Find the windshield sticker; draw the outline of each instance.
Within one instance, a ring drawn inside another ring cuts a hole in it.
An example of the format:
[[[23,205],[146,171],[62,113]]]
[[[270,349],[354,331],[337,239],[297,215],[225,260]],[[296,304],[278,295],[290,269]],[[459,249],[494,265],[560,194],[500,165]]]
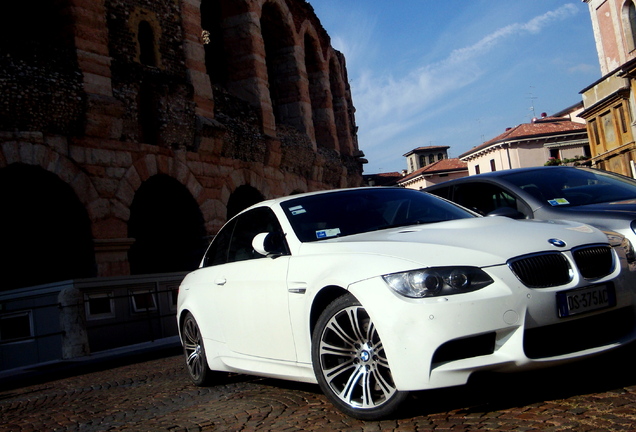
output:
[[[341,232],[339,228],[335,228],[333,229],[329,229],[316,231],[316,237],[319,239],[333,237],[338,236]]]
[[[306,213],[306,211],[300,204],[299,206],[291,207],[290,206],[289,210],[293,216],[295,216],[301,214]]]
[[[567,199],[563,198],[555,198],[557,199],[548,200],[548,201],[551,206],[555,206],[564,205],[570,204]]]

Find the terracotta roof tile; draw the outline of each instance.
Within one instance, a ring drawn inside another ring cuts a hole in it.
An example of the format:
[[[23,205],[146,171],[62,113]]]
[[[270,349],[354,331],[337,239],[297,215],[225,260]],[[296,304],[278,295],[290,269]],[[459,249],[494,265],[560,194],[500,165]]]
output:
[[[398,181],[398,183],[404,182],[414,178],[420,175],[426,174],[445,173],[443,172],[462,170],[467,170],[467,163],[462,161],[457,158],[452,158],[448,159],[443,159],[434,163],[421,168],[409,174]]]
[[[586,124],[574,122],[553,117],[543,118],[532,123],[525,123],[508,129],[503,133],[492,139],[466,152],[458,157],[461,158],[500,142],[511,141],[522,141],[525,137],[526,139],[544,136],[557,135],[562,133],[575,132],[586,132]]]

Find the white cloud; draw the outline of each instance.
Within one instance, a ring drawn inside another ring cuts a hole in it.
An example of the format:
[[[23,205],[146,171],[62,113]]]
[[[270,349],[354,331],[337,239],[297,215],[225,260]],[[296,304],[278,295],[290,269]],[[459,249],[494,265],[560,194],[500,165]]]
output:
[[[413,71],[401,78],[390,75],[379,76],[367,70],[359,71],[352,84],[355,104],[357,108],[357,121],[360,126],[360,142],[366,149],[383,145],[421,120],[424,110],[432,107],[444,98],[473,83],[483,76],[486,67],[479,64],[483,56],[515,36],[526,34],[535,34],[556,22],[569,18],[579,11],[574,4],[567,4],[552,11],[547,12],[524,23],[515,23],[495,30],[472,45],[460,48],[450,52],[446,59],[434,64],[414,67]],[[353,60],[357,63],[359,53],[364,54],[364,46],[369,46],[370,35],[368,31],[373,27],[360,27],[365,36],[348,46],[344,40],[336,38],[335,42],[346,47],[344,51],[349,63],[349,56],[353,54]],[[350,72],[356,69],[349,67]]]

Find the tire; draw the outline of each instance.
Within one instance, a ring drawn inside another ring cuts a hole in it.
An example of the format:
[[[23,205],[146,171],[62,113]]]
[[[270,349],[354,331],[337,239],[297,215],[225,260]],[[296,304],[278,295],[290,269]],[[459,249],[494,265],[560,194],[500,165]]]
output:
[[[188,312],[183,322],[181,333],[186,365],[189,375],[193,383],[198,386],[204,386],[212,383],[213,373],[208,367],[203,340],[200,330],[197,323],[192,314]]]
[[[312,336],[312,361],[315,375],[323,392],[338,409],[353,417],[364,420],[377,420],[385,418],[395,412],[409,394],[396,389],[382,343],[375,327],[366,311],[352,295],[348,294],[333,301],[323,312],[319,318]]]

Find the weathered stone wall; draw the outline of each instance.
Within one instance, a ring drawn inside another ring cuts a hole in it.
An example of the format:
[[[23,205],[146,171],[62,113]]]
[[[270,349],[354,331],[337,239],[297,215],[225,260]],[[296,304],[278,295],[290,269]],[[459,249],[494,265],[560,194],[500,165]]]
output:
[[[48,39],[44,35],[25,44],[3,40],[0,61],[0,168],[13,164],[34,165],[52,173],[71,186],[90,218],[98,276],[129,274],[128,250],[136,240],[129,237],[130,208],[141,185],[155,175],[167,175],[179,182],[200,208],[206,234],[213,236],[227,218],[227,203],[240,186],[249,186],[265,199],[296,192],[361,185],[363,154],[358,150],[353,106],[342,54],[335,51],[311,6],[303,0],[55,0],[55,7],[44,11],[48,22],[58,23],[58,38]],[[202,17],[201,13],[212,11],[219,15]],[[309,93],[325,95],[319,101]],[[275,86],[280,93],[269,93]]]

